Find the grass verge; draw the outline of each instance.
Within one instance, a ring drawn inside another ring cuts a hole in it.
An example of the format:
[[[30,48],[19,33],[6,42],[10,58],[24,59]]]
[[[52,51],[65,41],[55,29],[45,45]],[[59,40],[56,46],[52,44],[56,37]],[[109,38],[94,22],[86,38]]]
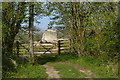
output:
[[[17,71],[13,72],[11,72],[6,75],[7,77],[4,78],[47,78],[48,75],[44,72],[46,72],[45,68],[39,65],[25,64],[27,65],[22,66],[17,69]]]

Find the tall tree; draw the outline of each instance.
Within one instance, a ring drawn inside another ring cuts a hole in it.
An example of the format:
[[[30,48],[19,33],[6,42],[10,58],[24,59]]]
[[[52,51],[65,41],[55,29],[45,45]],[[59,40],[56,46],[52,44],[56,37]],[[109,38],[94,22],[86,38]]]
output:
[[[51,3],[53,9],[53,11],[52,13],[54,17],[52,19],[56,25],[63,24],[67,28],[66,31],[67,33],[68,31],[71,39],[72,39],[72,43],[73,51],[75,51],[75,53],[78,53],[78,56],[84,56],[86,55],[97,56],[105,58],[104,56],[109,57],[110,60],[110,55],[113,60],[113,54],[115,58],[116,53],[117,55],[116,50],[116,37],[115,39],[116,34],[115,29],[115,25],[117,17],[117,2],[102,3],[96,2],[73,2],[65,3],[63,2],[59,3],[55,2],[57,3]],[[51,11],[52,9],[48,9]]]
[[[15,37],[21,28],[21,24],[23,21],[25,17],[26,13],[25,14],[26,10],[26,3],[24,2],[20,3],[10,2],[3,2],[2,5],[2,65],[3,75],[5,70],[5,72],[8,71],[15,69],[15,68],[14,64],[10,62],[10,58],[13,59],[15,57],[13,53],[13,46],[15,38]]]
[[[21,29],[21,24],[25,17],[26,4],[25,2],[21,3],[7,2],[4,3],[3,1],[2,6],[2,15],[3,13],[2,18],[2,35],[3,33],[2,38],[2,47],[3,45],[2,49],[3,55],[5,55],[9,57],[12,57],[13,56],[12,51],[13,47],[14,39],[16,35],[19,31],[20,27]]]

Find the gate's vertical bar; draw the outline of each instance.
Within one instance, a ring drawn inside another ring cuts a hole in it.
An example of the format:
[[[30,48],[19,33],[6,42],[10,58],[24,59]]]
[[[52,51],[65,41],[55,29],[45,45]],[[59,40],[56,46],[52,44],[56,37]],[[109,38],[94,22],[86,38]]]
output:
[[[16,41],[17,53],[17,57],[19,57],[19,41]]]
[[[58,40],[58,55],[60,55],[60,40]]]

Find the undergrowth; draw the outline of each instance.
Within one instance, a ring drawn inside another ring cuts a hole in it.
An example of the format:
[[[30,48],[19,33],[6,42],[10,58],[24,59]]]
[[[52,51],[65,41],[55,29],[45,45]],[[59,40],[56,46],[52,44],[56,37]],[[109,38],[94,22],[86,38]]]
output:
[[[46,69],[42,66],[38,64],[33,64],[35,65],[31,64],[25,60],[18,59],[17,62],[18,63],[20,64],[17,64],[17,68],[11,71],[4,71],[3,78],[47,78],[48,76],[46,73]]]

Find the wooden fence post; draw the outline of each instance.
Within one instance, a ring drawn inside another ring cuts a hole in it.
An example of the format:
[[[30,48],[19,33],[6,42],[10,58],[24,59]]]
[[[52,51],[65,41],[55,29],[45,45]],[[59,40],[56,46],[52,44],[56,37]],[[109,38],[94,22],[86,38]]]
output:
[[[58,55],[60,55],[60,40],[58,40]]]
[[[70,53],[71,51],[71,39],[69,39],[70,43],[69,46],[70,44],[69,48],[70,46]]]
[[[17,55],[19,58],[19,41],[16,41],[16,45],[17,51]]]

